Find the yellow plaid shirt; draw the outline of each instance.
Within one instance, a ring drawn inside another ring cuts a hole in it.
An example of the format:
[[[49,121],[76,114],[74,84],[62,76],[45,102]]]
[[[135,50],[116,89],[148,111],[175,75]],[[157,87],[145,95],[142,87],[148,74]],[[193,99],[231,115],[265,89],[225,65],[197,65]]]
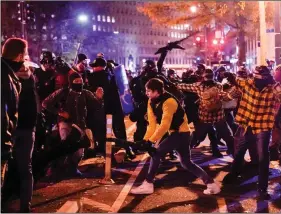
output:
[[[267,131],[273,128],[275,119],[276,111],[275,104],[280,101],[281,95],[281,87],[279,83],[274,85],[270,85],[265,88],[260,92],[258,90],[255,86],[253,79],[239,79],[238,77],[237,82],[239,87],[242,91],[242,97],[239,105],[238,112],[235,119],[238,124],[246,128],[250,126],[252,129],[254,134],[257,134],[262,131]]]

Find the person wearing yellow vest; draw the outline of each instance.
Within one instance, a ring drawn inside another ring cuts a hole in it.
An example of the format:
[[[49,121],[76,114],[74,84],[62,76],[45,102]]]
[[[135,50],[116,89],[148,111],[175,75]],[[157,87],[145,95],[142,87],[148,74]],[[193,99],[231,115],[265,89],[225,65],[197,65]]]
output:
[[[192,162],[190,154],[190,130],[188,124],[187,117],[182,107],[177,99],[172,95],[164,90],[164,84],[160,79],[152,78],[146,84],[146,94],[149,98],[147,111],[149,124],[143,142],[149,144],[154,143],[155,151],[156,152],[150,153],[152,156],[150,162],[149,170],[145,180],[141,185],[131,190],[131,194],[152,194],[154,191],[153,181],[160,163],[160,159],[173,150],[174,150],[178,153],[181,164],[183,168],[191,172],[198,177],[202,179],[207,186],[207,190],[204,190],[204,194],[216,194],[220,192],[220,187],[204,170],[194,163]],[[160,139],[168,132],[168,136],[163,140]]]

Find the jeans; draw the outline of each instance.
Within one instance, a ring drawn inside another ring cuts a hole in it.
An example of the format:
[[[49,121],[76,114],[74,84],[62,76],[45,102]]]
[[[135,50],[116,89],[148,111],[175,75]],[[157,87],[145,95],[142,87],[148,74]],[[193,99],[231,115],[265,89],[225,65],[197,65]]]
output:
[[[205,184],[212,183],[214,182],[212,178],[208,176],[208,174],[191,160],[190,145],[190,134],[191,133],[187,132],[182,133],[174,132],[163,140],[159,145],[157,149],[156,153],[152,158],[151,156],[150,164],[148,172],[146,179],[146,181],[152,183],[154,179],[160,164],[160,159],[164,157],[168,153],[173,151],[174,149],[178,153],[182,167],[187,170],[194,174],[196,176],[202,179]]]
[[[215,127],[217,135],[219,136],[219,140],[221,138],[226,142],[229,154],[233,154],[234,148],[234,139],[231,133],[227,123],[227,122],[223,120],[213,124],[211,123],[205,123],[201,122],[198,124],[197,131],[198,140],[202,142],[205,138],[207,133],[210,132],[211,129],[213,129],[213,125]],[[217,143],[214,139],[213,141],[210,137],[211,143],[212,149],[213,149],[217,146],[216,143]]]
[[[35,134],[34,130],[30,129],[31,130],[16,130],[14,134],[14,148],[13,150],[15,157],[17,165],[20,178],[20,210],[26,212],[30,209],[32,197],[33,187],[34,179],[33,181],[32,166],[32,156],[34,145],[35,138]]]
[[[257,134],[253,134],[251,127],[248,127],[245,134],[245,128],[239,126],[235,135],[235,140],[236,150],[234,159],[231,171],[234,175],[239,175],[244,162],[244,156],[248,147],[250,144],[254,144],[256,148],[258,156],[259,169],[258,184],[258,189],[264,191],[266,191],[268,186],[269,166],[269,145],[271,134],[271,130],[265,131],[263,131]]]
[[[233,135],[235,134],[238,127],[238,126],[235,122],[234,116],[233,114],[233,110],[231,109],[226,109],[224,110],[225,114],[226,120],[228,124],[232,131]]]

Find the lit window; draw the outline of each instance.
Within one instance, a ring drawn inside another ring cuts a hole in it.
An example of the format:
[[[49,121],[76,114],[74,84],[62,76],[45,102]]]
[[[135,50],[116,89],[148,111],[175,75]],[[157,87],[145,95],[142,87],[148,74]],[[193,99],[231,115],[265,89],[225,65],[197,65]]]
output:
[[[106,32],[106,28],[104,26],[103,28],[103,32]]]
[[[101,26],[98,26],[98,31],[101,31]]]
[[[171,37],[174,37],[174,32],[171,32]]]
[[[96,25],[93,25],[93,31],[96,31],[97,29]]]
[[[42,34],[42,40],[46,41],[47,39],[47,35],[46,34]]]
[[[97,21],[101,21],[101,16],[99,14],[97,17]]]
[[[115,19],[116,18],[112,17],[112,23],[115,23]]]
[[[103,20],[101,21],[106,22],[106,18],[103,14],[102,19]]]
[[[110,16],[107,16],[107,22],[111,22]]]
[[[46,30],[47,29],[46,25],[43,25],[42,29]]]
[[[95,16],[94,17],[93,15],[92,20],[95,20]]]

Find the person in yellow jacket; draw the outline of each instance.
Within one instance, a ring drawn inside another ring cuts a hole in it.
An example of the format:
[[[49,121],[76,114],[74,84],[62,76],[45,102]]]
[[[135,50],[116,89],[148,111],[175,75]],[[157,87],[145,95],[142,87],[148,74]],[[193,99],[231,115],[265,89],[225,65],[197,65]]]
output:
[[[145,180],[141,185],[131,190],[131,194],[152,194],[154,191],[153,181],[160,163],[160,159],[173,150],[174,150],[178,153],[182,167],[202,179],[208,188],[204,190],[204,194],[216,194],[220,192],[220,187],[204,170],[194,163],[192,162],[190,152],[190,130],[188,124],[187,117],[182,107],[177,99],[172,95],[164,90],[164,84],[160,79],[152,78],[146,84],[146,94],[149,98],[147,111],[149,124],[144,138],[143,143],[153,143],[156,150],[154,153],[150,153],[152,156],[150,162],[149,170]],[[162,142],[161,139],[167,132],[170,134]]]

